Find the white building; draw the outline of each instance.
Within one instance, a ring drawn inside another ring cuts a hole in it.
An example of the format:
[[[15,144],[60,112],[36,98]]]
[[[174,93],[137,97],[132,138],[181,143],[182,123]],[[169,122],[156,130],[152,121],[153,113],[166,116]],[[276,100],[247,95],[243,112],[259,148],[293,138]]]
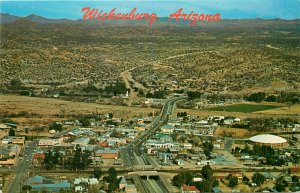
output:
[[[50,146],[59,145],[62,143],[57,139],[40,139],[38,145],[41,146]]]

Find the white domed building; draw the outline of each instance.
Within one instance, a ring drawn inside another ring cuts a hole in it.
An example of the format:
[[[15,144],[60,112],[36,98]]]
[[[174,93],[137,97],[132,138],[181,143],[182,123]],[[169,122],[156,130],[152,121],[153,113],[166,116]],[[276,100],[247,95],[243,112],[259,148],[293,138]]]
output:
[[[281,137],[275,135],[267,134],[260,134],[262,135],[257,135],[250,138],[249,140],[250,140],[252,144],[261,145],[272,146],[270,147],[276,148],[285,147],[287,144],[287,140]]]

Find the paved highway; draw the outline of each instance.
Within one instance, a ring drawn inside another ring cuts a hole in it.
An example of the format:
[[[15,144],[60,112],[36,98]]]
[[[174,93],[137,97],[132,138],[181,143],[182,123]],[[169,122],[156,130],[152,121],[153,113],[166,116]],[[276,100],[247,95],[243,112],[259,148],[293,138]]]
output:
[[[134,165],[141,166],[150,166],[155,167],[154,163],[153,165],[153,160],[150,159],[148,155],[140,151],[140,148],[144,142],[155,134],[161,127],[162,126],[167,123],[169,116],[172,112],[175,103],[180,100],[185,99],[184,97],[177,97],[179,98],[174,98],[167,100],[161,111],[159,116],[154,120],[150,129],[149,129],[130,143],[123,147],[120,154],[122,159],[124,160],[124,166],[133,169]]]
[[[23,158],[19,160],[19,161],[18,165],[14,168],[11,170],[14,170],[15,174],[15,176],[8,189],[8,193],[15,193],[20,191],[21,187],[20,187],[23,182],[24,182],[26,175],[25,175],[28,168],[30,167],[33,156],[33,151],[35,148],[37,143],[36,141],[34,142],[29,142],[27,143],[27,147],[25,146],[23,153]]]
[[[174,98],[167,100],[161,111],[161,112],[158,118],[153,121],[152,127],[139,137],[126,146],[127,147],[140,147],[143,143],[157,132],[160,128],[162,126],[167,123],[169,116],[172,113],[173,107],[175,103],[176,102],[180,100],[185,99],[184,97],[176,98]]]

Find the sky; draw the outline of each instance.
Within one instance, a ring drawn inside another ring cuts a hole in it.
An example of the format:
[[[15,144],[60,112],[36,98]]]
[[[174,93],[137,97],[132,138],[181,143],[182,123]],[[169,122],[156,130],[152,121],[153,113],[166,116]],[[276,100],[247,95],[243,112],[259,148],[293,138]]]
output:
[[[103,1],[99,0],[84,0],[75,0],[71,1],[59,0],[50,1],[42,0],[37,1],[31,0],[25,0],[21,1],[13,0],[6,1],[0,0],[1,7],[0,12],[23,17],[32,14],[34,14],[48,18],[56,18],[81,19],[83,15],[82,8],[85,7],[97,8],[105,12],[109,12],[111,9],[116,8],[116,12],[126,13],[131,11],[133,8],[137,8],[137,13],[155,13],[160,17],[167,17],[176,11],[180,8],[183,8],[183,12],[189,14],[192,10],[195,13],[202,13],[211,14],[220,13],[222,19],[248,19],[255,18],[272,19],[276,18],[287,19],[291,19],[300,18],[300,0],[167,0],[107,0]]]

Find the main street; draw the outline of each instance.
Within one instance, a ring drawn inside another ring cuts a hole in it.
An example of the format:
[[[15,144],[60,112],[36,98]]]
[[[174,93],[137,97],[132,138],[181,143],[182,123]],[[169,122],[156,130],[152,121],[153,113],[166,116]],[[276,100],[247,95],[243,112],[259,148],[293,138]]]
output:
[[[33,152],[36,146],[36,141],[32,142],[27,142],[27,144],[24,148],[23,155],[23,159],[20,159],[18,165],[14,168],[12,170],[15,174],[15,176],[8,189],[8,193],[12,193],[19,192],[19,191],[22,187],[21,186],[24,181],[26,176],[26,172],[27,172],[32,160]]]

